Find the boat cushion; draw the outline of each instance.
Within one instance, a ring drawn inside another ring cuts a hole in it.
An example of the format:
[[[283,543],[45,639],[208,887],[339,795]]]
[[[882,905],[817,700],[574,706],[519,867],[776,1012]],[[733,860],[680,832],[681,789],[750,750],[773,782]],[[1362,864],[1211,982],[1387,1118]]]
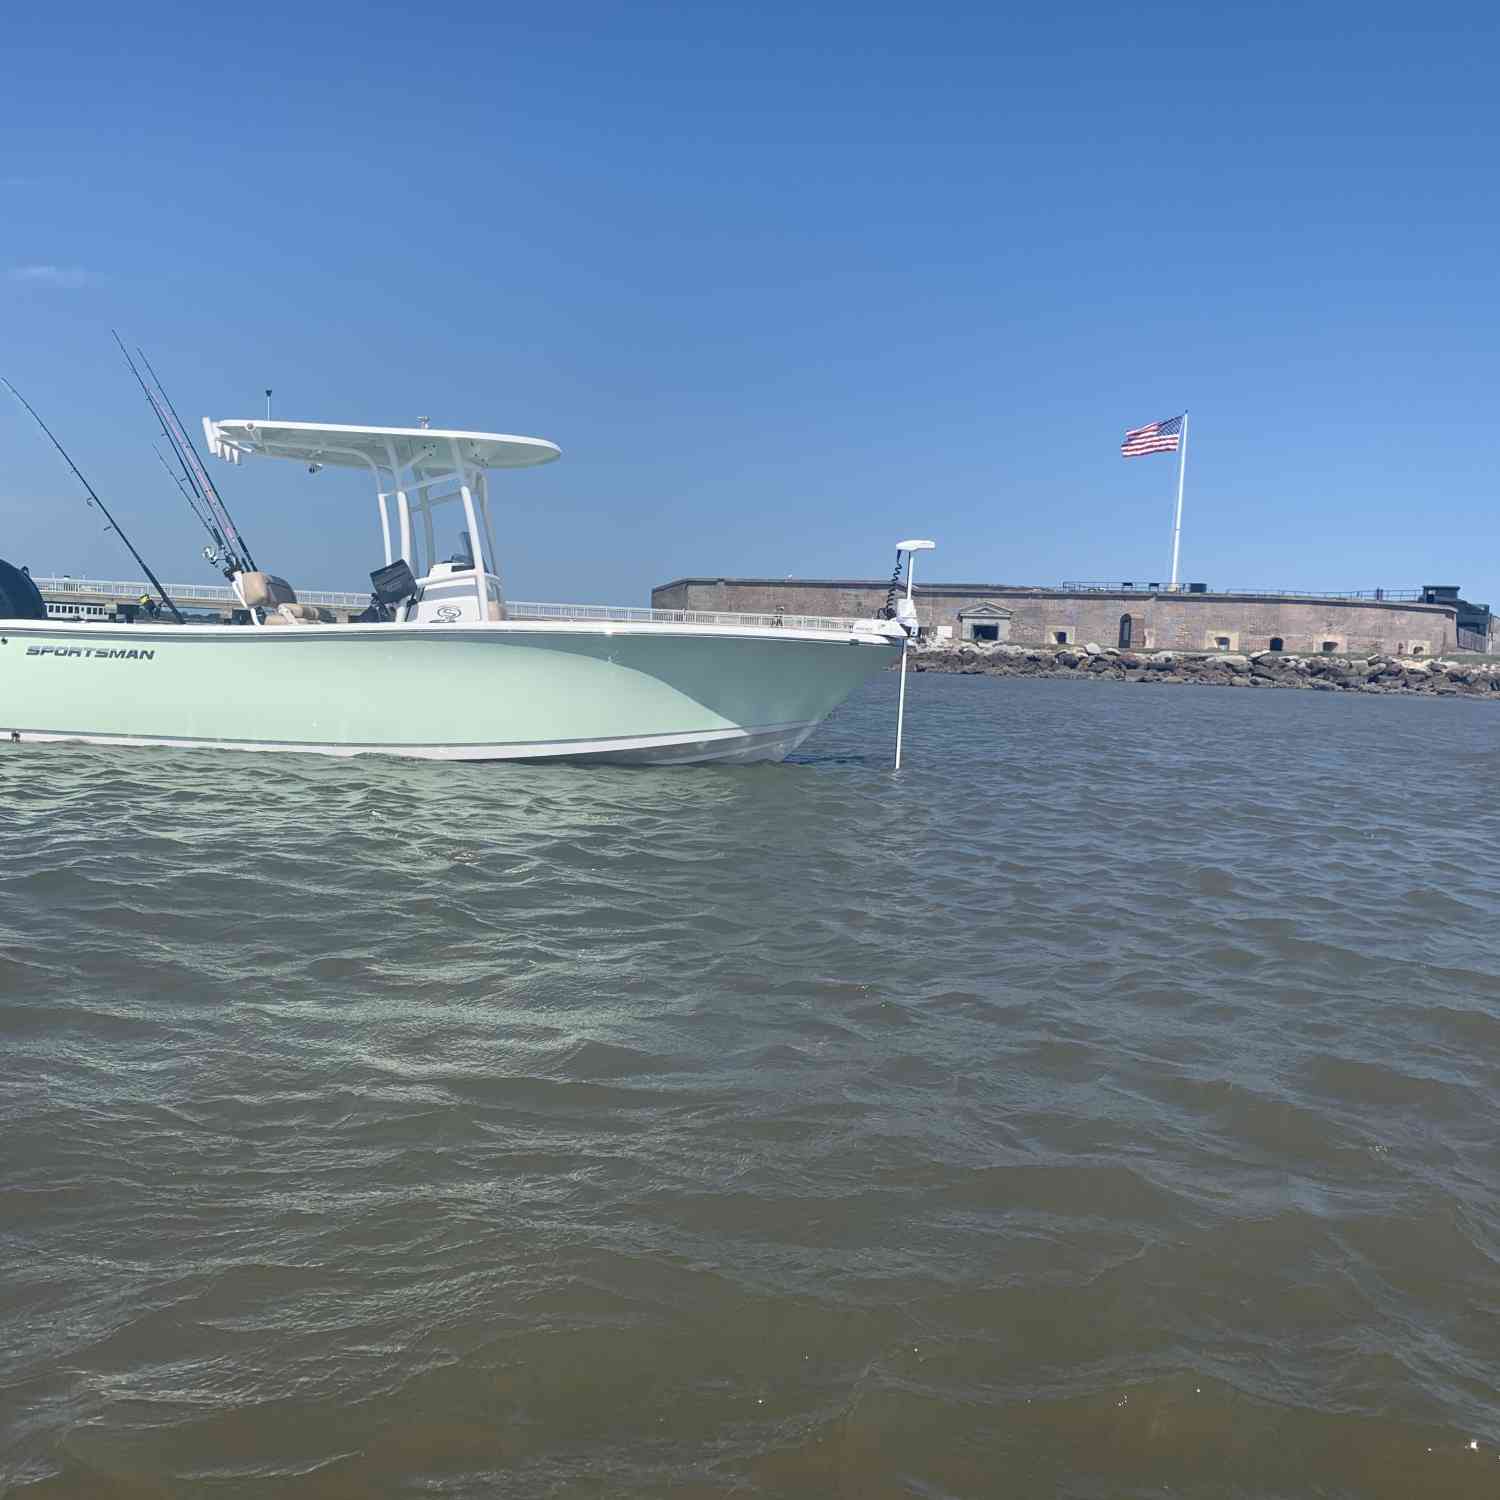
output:
[[[322,623],[320,611],[315,607],[298,603],[282,603],[277,606],[274,612],[274,616],[287,623],[298,624],[311,624]],[[268,623],[273,616],[268,612],[267,618]]]
[[[295,605],[297,601],[296,593],[285,579],[259,571],[237,574],[237,579],[246,606],[252,608],[268,608],[284,605]]]

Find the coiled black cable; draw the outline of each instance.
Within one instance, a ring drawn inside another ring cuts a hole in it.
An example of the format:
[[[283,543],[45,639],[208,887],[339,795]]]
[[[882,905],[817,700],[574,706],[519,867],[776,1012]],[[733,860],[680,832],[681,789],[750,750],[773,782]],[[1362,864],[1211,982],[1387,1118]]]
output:
[[[903,569],[903,553],[898,549],[892,576],[889,584],[885,606],[880,612],[879,618],[892,619],[896,618],[896,601],[900,586],[901,577]]]

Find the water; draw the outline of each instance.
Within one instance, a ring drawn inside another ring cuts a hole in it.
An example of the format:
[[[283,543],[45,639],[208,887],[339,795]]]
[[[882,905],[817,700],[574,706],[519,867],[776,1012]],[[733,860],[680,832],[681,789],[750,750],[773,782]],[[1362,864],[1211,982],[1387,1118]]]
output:
[[[887,771],[895,683],[873,684],[785,767],[652,771],[479,767],[20,746],[0,756],[0,1494],[30,1497],[525,1497],[1492,1496],[1500,1489],[1500,1196],[1496,1096],[1500,1043],[1500,711],[1490,704],[921,676],[912,679],[908,770]]]

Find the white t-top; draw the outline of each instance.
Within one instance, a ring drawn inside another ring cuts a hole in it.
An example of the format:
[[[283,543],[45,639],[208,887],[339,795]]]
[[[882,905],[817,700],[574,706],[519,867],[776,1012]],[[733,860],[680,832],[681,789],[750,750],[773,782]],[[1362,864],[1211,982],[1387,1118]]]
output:
[[[365,468],[371,464],[390,469],[393,450],[396,465],[403,469],[427,462],[440,469],[451,466],[453,440],[465,464],[484,469],[520,468],[550,462],[561,456],[558,446],[544,439],[506,434],[419,427],[342,426],[330,424],[239,419],[203,420],[209,447],[217,456],[237,462],[241,453],[286,458],[309,464]]]

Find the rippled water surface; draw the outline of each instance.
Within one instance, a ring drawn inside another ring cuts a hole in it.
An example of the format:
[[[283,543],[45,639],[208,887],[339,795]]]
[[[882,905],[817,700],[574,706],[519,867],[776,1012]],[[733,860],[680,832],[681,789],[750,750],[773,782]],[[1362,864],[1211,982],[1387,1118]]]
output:
[[[3,746],[0,772],[0,1494],[37,1497],[716,1496],[1493,1496],[1500,1491],[1500,1078],[1500,711],[1487,704],[918,676],[905,771],[887,770],[895,681],[874,683],[784,767],[628,771]]]

